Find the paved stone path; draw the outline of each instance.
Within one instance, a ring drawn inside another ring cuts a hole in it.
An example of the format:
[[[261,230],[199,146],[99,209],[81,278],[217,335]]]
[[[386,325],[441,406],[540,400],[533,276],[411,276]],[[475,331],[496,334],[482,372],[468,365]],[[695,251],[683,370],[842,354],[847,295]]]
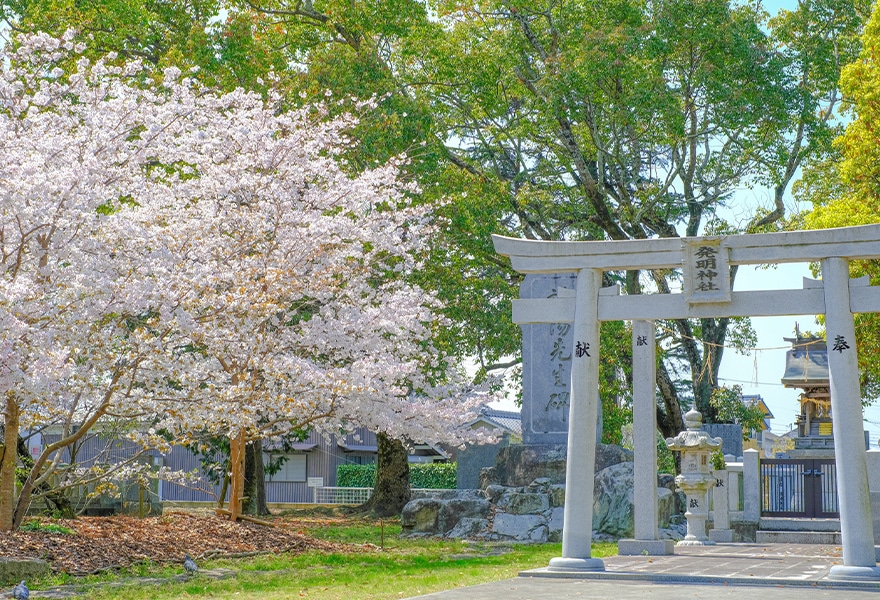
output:
[[[772,587],[750,588],[745,586],[712,584],[671,584],[630,581],[546,579],[530,577],[520,577],[483,585],[419,596],[418,600],[651,600],[739,600],[756,597],[765,600],[877,600],[878,592],[865,590],[788,587]]]
[[[784,544],[719,544],[712,546],[687,546],[675,548],[675,554],[667,556],[615,556],[604,559],[606,570],[605,574],[612,578],[647,579],[654,581],[698,580],[702,582],[744,582],[754,585],[756,581],[774,585],[783,584],[793,585],[797,582],[828,583],[827,577],[832,566],[843,564],[840,546]],[[540,572],[535,575],[546,575]]]
[[[419,596],[423,600],[557,600],[570,598],[628,600],[651,598],[655,600],[680,600],[684,598],[705,598],[715,600],[742,598],[744,586],[751,588],[748,594],[776,600],[803,600],[808,597],[835,600],[880,598],[880,582],[837,581],[828,579],[830,567],[843,563],[840,546],[781,544],[720,544],[715,546],[693,547],[675,547],[675,554],[668,556],[616,556],[604,558],[605,571],[592,573],[550,573],[543,569],[524,572],[519,578],[478,586]]]

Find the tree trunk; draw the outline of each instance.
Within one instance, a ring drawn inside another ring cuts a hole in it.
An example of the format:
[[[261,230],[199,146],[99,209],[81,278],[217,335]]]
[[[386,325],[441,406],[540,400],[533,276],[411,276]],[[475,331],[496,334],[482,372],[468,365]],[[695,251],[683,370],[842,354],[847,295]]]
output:
[[[361,510],[380,517],[399,516],[403,508],[410,499],[409,468],[406,449],[400,441],[389,437],[385,433],[377,433],[378,447],[376,482],[372,495],[366,503],[361,506]]]
[[[262,440],[258,439],[246,444],[245,459],[244,494],[248,498],[241,512],[253,516],[263,516],[271,514],[267,505],[265,482],[265,471],[263,459]]]
[[[18,437],[20,421],[20,408],[14,397],[10,393],[6,399],[6,406],[4,414],[4,445],[2,459],[0,463],[0,531],[10,531],[14,529],[15,489],[16,481],[15,469],[16,465]]]
[[[47,507],[47,513],[51,515],[56,514],[64,518],[70,519],[75,518],[76,514],[72,503],[66,491],[62,490],[53,489],[48,482],[44,482],[38,485],[39,495],[54,506],[54,510]],[[31,455],[23,437],[19,435],[17,445],[17,454],[23,468],[19,473],[17,479],[18,483],[24,484],[27,478],[23,473],[30,473],[33,469],[35,462]]]
[[[230,477],[228,474],[223,477],[223,479],[220,493],[218,497],[218,504],[217,508],[222,509],[224,508],[226,496],[229,490],[230,484]]]
[[[658,409],[658,428],[664,438],[673,437],[685,428],[680,402],[673,382],[665,364],[660,360],[657,367],[657,385],[660,396],[663,402],[663,410]]]

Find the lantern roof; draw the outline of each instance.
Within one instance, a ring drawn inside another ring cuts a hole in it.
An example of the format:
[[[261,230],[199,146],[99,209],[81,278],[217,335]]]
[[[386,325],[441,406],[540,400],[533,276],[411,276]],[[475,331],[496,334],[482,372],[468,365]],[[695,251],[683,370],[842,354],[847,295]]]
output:
[[[694,409],[690,409],[684,416],[687,429],[681,432],[673,438],[667,438],[666,443],[670,450],[677,451],[681,451],[706,450],[711,451],[720,448],[723,440],[720,437],[714,438],[702,429],[702,414]]]

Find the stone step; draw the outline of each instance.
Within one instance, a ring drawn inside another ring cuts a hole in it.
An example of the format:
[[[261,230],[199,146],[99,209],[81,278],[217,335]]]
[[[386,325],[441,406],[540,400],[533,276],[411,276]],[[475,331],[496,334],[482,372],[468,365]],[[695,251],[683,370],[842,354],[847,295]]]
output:
[[[805,519],[773,517],[761,517],[759,523],[759,530],[782,531],[801,531],[824,532],[840,532],[840,520],[832,518],[818,519]]]
[[[802,544],[814,544],[837,545],[841,544],[841,537],[840,532],[828,531],[798,531],[758,530],[756,533],[756,543],[761,544],[781,543]]]

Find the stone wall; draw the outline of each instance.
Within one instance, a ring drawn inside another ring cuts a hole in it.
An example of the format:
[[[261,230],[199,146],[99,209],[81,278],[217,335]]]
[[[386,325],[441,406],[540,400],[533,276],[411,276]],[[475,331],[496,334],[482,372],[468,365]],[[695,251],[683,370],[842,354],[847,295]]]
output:
[[[705,423],[701,427],[712,437],[720,437],[722,440],[722,453],[726,455],[741,456],[743,451],[742,426],[737,424],[727,424]]]
[[[510,434],[505,432],[497,444],[490,444],[472,445],[463,450],[459,451],[456,460],[456,480],[458,489],[475,489],[480,487],[480,472],[489,465],[495,464],[500,450],[510,445]]]
[[[561,540],[565,496],[564,475],[564,454],[559,456],[559,447],[512,446],[502,449],[496,467],[482,471],[480,489],[426,492],[406,505],[402,515],[403,534],[411,536],[438,536],[499,541],[544,542]],[[597,466],[593,502],[593,521],[594,537],[612,539],[633,536],[633,465],[631,452],[615,446],[600,445],[597,449]],[[657,488],[661,537],[679,538],[684,536],[681,500],[671,487],[671,477],[659,479]],[[542,465],[532,461],[537,455],[546,459]],[[524,485],[518,483],[537,474],[545,476],[534,477]]]

